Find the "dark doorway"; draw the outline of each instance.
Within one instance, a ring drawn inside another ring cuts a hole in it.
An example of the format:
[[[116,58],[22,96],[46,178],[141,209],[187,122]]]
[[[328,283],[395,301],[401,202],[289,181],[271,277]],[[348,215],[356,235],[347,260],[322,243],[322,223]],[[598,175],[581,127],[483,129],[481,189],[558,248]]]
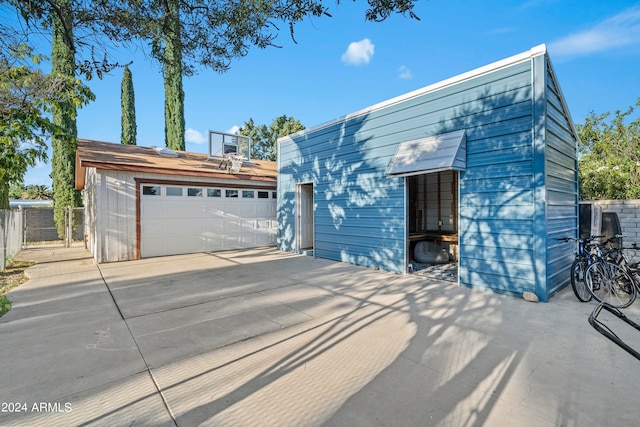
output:
[[[454,274],[457,283],[458,227],[458,192],[459,172],[451,170],[411,176],[407,177],[408,195],[408,220],[409,270],[423,274],[429,274],[428,270],[433,271],[437,270],[439,275],[450,276]],[[454,264],[443,267],[442,264]]]

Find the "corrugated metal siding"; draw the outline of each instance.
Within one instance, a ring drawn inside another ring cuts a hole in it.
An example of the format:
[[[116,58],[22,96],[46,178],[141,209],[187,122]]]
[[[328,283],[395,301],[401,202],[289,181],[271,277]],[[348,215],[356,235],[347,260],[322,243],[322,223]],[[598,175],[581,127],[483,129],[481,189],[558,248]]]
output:
[[[573,245],[569,243],[558,243],[557,238],[565,236],[577,236],[578,212],[578,192],[576,138],[573,131],[568,113],[565,109],[561,100],[562,96],[554,78],[551,65],[547,62],[546,91],[546,99],[547,103],[545,161],[547,209],[546,225],[547,259],[547,293],[552,294],[570,280],[569,272],[573,257]]]

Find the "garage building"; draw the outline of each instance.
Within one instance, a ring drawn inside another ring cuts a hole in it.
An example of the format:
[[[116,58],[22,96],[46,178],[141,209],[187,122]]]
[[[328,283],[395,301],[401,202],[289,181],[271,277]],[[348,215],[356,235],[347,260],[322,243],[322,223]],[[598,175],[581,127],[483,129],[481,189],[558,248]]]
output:
[[[576,131],[544,44],[525,52],[280,139],[278,153],[278,249],[403,273],[409,273],[419,242],[429,242],[446,251],[457,264],[459,285],[521,296],[532,291],[542,302],[567,283],[572,259],[572,244],[558,242],[557,237],[577,236],[578,200]]]
[[[229,159],[201,154],[155,148],[85,140],[79,140],[76,158],[76,189],[84,189],[85,223],[85,238],[87,246],[97,262],[123,261],[156,256],[256,247],[274,245],[276,232],[276,162],[254,160],[244,162],[238,171],[228,171]]]

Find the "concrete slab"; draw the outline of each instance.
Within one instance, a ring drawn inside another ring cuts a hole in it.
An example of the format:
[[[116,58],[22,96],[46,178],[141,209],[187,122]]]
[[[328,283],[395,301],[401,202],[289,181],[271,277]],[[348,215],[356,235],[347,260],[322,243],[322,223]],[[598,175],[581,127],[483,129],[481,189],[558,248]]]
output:
[[[404,276],[263,248],[251,250],[157,258],[131,262],[95,265],[81,249],[26,251],[19,256],[40,260],[30,271],[32,279],[9,294],[15,306],[0,322],[2,372],[0,402],[52,403],[47,412],[0,413],[0,425],[76,425],[95,424],[304,426],[431,426],[492,425],[501,426],[636,425],[640,415],[636,404],[637,386],[640,382],[640,363],[598,333],[586,321],[595,304],[580,304],[567,288],[545,304],[535,304],[511,297],[469,290],[441,281],[412,276]],[[602,319],[640,349],[640,333],[624,330],[616,318]],[[640,323],[640,304],[636,303],[625,313]]]
[[[23,412],[15,412],[0,414],[0,425],[7,426],[13,425],[34,427],[41,426],[45,427],[56,426],[118,426],[122,425],[175,426],[175,422],[169,414],[153,382],[148,373],[143,373],[127,377],[120,378],[114,382],[108,382],[87,390],[62,397],[57,400],[50,399],[29,403]]]
[[[120,381],[142,372],[146,374],[146,366],[126,324],[122,319],[96,266],[83,248],[61,249],[38,248],[32,251],[23,251],[19,256],[39,261],[36,265],[27,270],[30,280],[8,293],[13,308],[0,319],[0,358],[2,365],[0,376],[0,405],[5,404],[4,412],[0,406],[0,425],[56,425],[55,419],[76,419],[67,410],[66,403],[77,410],[78,398],[106,384],[120,386]],[[6,405],[18,403],[28,410],[18,412]]]
[[[370,305],[341,315],[323,317],[289,328],[235,344],[160,368],[156,372],[158,382],[175,414],[179,425],[317,425],[328,418],[348,399],[397,357],[410,340],[413,330],[406,322],[407,316],[403,313]],[[380,333],[388,338],[380,339]],[[376,324],[378,328],[366,327]]]

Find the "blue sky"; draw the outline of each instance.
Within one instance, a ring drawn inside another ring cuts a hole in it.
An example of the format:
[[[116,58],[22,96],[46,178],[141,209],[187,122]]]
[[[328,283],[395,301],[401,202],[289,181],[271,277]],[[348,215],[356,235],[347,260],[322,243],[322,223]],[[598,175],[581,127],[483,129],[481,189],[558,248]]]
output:
[[[232,131],[252,117],[257,124],[270,124],[274,118],[284,114],[295,117],[309,128],[341,116],[522,52],[545,42],[575,124],[581,124],[592,110],[598,113],[626,109],[640,97],[640,1],[615,0],[610,2],[594,1],[530,0],[526,1],[474,0],[417,0],[415,10],[421,20],[417,21],[397,15],[381,23],[369,23],[364,20],[365,1],[343,1],[338,5],[328,1],[333,18],[314,18],[299,24],[294,31],[298,44],[293,43],[285,25],[277,41],[283,48],[252,49],[247,57],[235,60],[225,75],[204,69],[194,77],[184,79],[187,151],[207,152],[207,130]],[[138,145],[164,146],[164,103],[163,84],[159,66],[139,53],[119,52],[116,58],[126,63],[131,60],[136,102]],[[122,71],[117,70],[101,79],[88,82],[97,100],[79,111],[78,134],[80,138],[120,142],[120,90]],[[24,183],[51,185],[50,164],[40,164],[28,171]]]

